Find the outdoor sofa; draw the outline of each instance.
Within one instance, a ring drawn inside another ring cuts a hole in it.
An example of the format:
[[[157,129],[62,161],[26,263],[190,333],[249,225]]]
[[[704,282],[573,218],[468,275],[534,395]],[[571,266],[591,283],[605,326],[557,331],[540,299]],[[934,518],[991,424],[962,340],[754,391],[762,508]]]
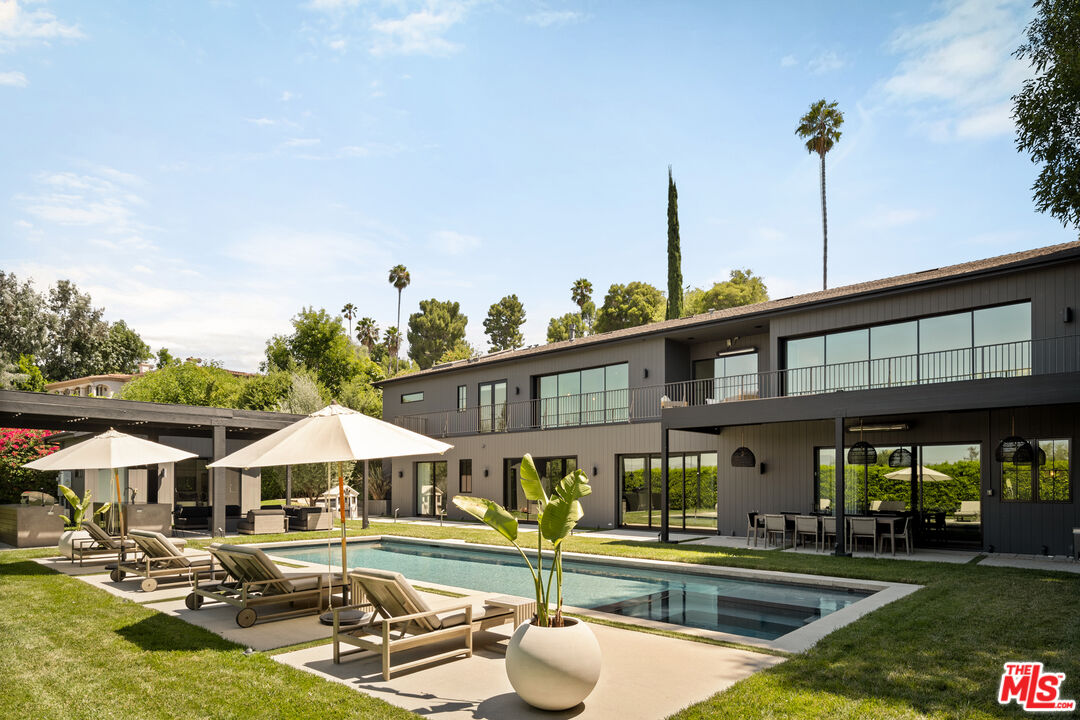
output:
[[[286,514],[284,510],[268,508],[249,510],[244,520],[240,520],[237,525],[237,531],[242,534],[277,534],[286,532]]]
[[[332,526],[332,513],[322,507],[310,507],[289,506],[285,507],[289,531],[307,531],[330,530]]]
[[[468,600],[433,609],[400,573],[373,569],[358,569],[349,573],[350,595],[355,604],[333,609],[333,661],[338,664],[346,657],[367,651],[380,653],[383,679],[389,681],[392,673],[459,656],[468,657],[472,656],[473,632],[515,621],[514,611],[511,607],[476,606]],[[454,639],[463,641],[460,646],[395,666],[391,665],[392,652],[437,644]],[[370,614],[364,622],[354,626],[343,626],[339,615],[345,610],[369,610]],[[341,650],[343,644],[359,648],[354,650]]]
[[[189,609],[198,610],[207,602],[222,602],[238,608],[236,623],[241,627],[250,627],[258,621],[320,613],[324,599],[329,606],[334,594],[344,590],[340,576],[326,573],[294,572],[284,573],[260,548],[216,543],[209,546],[209,551],[229,576],[220,582],[204,584],[202,570],[193,574],[193,589],[184,602]],[[273,608],[277,610],[258,612],[260,608]]]

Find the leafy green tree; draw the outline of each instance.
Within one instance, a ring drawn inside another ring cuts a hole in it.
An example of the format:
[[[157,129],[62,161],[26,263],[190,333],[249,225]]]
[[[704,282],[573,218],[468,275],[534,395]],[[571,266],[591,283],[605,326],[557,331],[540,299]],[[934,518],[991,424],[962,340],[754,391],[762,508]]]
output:
[[[1073,225],[1080,230],[1080,39],[1080,3],[1075,0],[1035,0],[1036,15],[1026,30],[1026,41],[1014,53],[1017,58],[1030,61],[1037,76],[1024,82],[1021,92],[1013,97],[1013,115],[1018,126],[1017,148],[1030,154],[1033,163],[1043,163],[1033,187],[1035,206],[1041,212],[1048,212],[1066,226]]]
[[[330,404],[330,398],[315,376],[308,371],[300,370],[289,372],[290,380],[288,389],[284,396],[279,402],[276,408],[278,412],[307,415],[317,411]]]
[[[93,307],[90,295],[80,292],[74,284],[67,280],[60,280],[49,292],[48,307],[52,316],[48,349],[42,356],[44,373],[48,378],[57,380],[70,379],[95,374],[100,366],[100,348],[108,333],[108,326],[102,319],[103,309]]]
[[[823,229],[823,289],[827,289],[827,225],[825,156],[839,140],[841,136],[840,128],[844,120],[843,112],[839,111],[837,102],[828,103],[823,99],[812,104],[808,112],[801,118],[795,132],[798,137],[805,140],[805,147],[810,154],[817,153],[820,158],[820,183]]]
[[[276,411],[280,403],[284,400],[292,385],[292,373],[284,370],[274,369],[264,375],[256,375],[245,380],[239,392],[237,403],[239,408],[266,411]]]
[[[524,339],[520,329],[526,319],[526,314],[522,304],[515,293],[504,297],[498,302],[491,305],[484,323],[485,332],[488,336],[491,352],[520,348],[524,345]]]
[[[387,356],[393,359],[393,364],[396,369],[397,363],[397,357],[399,352],[401,340],[401,334],[397,327],[392,327],[386,328],[384,335],[383,343]]]
[[[680,239],[678,213],[678,198],[676,185],[673,179],[671,166],[669,165],[668,205],[667,209],[668,237],[667,251],[668,255],[668,290],[666,314],[666,319],[674,319],[682,316],[683,308],[683,298]]]
[[[98,373],[133,373],[137,371],[139,363],[151,358],[151,352],[149,347],[137,333],[128,327],[125,321],[119,320],[109,326],[107,335],[100,348],[100,363],[98,367]]]
[[[434,298],[420,302],[420,312],[410,315],[407,335],[409,343],[409,355],[423,369],[429,368],[448,350],[454,347],[459,340],[464,340],[468,318],[460,312],[459,303],[451,301],[439,301]]]
[[[45,388],[44,378],[40,370],[34,362],[33,356],[20,355],[17,363],[9,363],[0,359],[0,389],[10,389],[34,392],[43,392]]]
[[[585,278],[580,278],[573,283],[571,290],[571,296],[574,303],[579,306],[579,311],[584,319],[591,322],[592,317],[595,313],[595,306],[591,300],[593,288],[592,283]],[[587,312],[588,308],[592,308],[592,313]]]
[[[176,365],[180,364],[180,360],[172,355],[168,349],[168,348],[163,347],[158,350],[155,357],[156,359],[156,367],[159,369],[172,365]]]
[[[186,362],[181,364],[168,366],[137,377],[123,387],[120,395],[122,399],[140,401],[212,407],[233,408],[239,407],[239,399],[244,380],[215,365],[201,366],[193,362]]]
[[[400,328],[401,300],[402,292],[411,282],[411,276],[407,269],[404,265],[398,264],[391,268],[389,272],[389,283],[396,289],[398,293],[397,312],[395,328]],[[397,351],[393,353],[395,360],[395,372],[397,369]]]
[[[729,280],[717,283],[710,290],[694,289],[688,293],[686,298],[685,317],[710,311],[741,306],[767,301],[769,299],[766,286],[762,278],[753,274],[752,270],[731,270]]]
[[[382,417],[382,393],[369,382],[358,377],[346,383],[340,391],[337,399],[340,404],[373,417]]]
[[[267,342],[265,369],[292,370],[300,366],[310,369],[322,385],[335,395],[345,383],[366,371],[368,366],[362,359],[362,354],[349,340],[340,318],[331,316],[324,310],[305,307],[292,319],[293,331],[289,336],[275,336]]]
[[[663,293],[649,283],[635,281],[627,284],[612,284],[599,311],[595,327],[596,332],[605,332],[638,326],[664,319],[666,303]]]
[[[20,355],[28,355],[42,357],[48,346],[50,323],[50,317],[44,300],[29,281],[20,282],[15,274],[0,271],[0,363],[17,363]]]
[[[559,318],[550,318],[547,330],[547,343],[570,340],[572,331],[574,338],[583,337],[588,334],[589,328],[588,324],[581,313],[567,313]]]
[[[379,339],[379,329],[373,318],[365,317],[359,320],[356,327],[356,337],[359,343],[367,349],[371,355]]]
[[[352,303],[346,303],[343,307],[341,313],[348,323],[348,329],[347,338],[352,338],[352,321],[358,312],[358,308]]]
[[[438,359],[437,364],[467,359],[478,356],[480,352],[465,340],[460,340],[453,347],[448,350]]]

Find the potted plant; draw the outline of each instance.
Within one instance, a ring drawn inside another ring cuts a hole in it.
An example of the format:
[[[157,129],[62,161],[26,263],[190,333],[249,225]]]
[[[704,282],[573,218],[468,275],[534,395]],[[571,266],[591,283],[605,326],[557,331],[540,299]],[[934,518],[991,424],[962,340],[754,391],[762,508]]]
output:
[[[512,543],[525,561],[533,578],[537,611],[532,621],[520,625],[512,636],[506,652],[506,669],[508,677],[517,694],[530,705],[544,710],[563,710],[579,705],[594,688],[601,671],[601,655],[598,642],[586,623],[563,615],[562,571],[562,545],[584,514],[579,499],[591,493],[587,475],[581,470],[574,471],[556,483],[550,496],[546,492],[531,456],[527,453],[522,460],[519,475],[526,499],[537,504],[537,546],[535,564],[518,544],[518,523],[516,518],[502,506],[489,499],[469,496],[455,496],[452,501],[457,507],[484,522]],[[545,554],[544,540],[550,544],[551,550]],[[553,612],[551,593],[555,592]]]
[[[58,548],[63,556],[71,559],[73,552],[73,546],[77,540],[90,539],[90,534],[82,529],[82,523],[87,512],[92,507],[92,492],[88,489],[81,500],[75,492],[68,487],[61,485],[60,490],[72,509],[70,520],[67,516],[61,516],[67,526],[58,543]],[[95,515],[103,515],[109,508],[112,503],[106,503],[100,508],[92,513]]]

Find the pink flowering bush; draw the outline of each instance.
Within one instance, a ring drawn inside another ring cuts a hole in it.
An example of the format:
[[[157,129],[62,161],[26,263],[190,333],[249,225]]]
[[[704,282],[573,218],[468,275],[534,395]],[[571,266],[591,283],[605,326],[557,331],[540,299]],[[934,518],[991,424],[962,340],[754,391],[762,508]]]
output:
[[[55,495],[56,472],[45,473],[21,468],[23,464],[55,452],[56,447],[48,444],[46,439],[54,432],[46,430],[39,430],[0,428],[0,503],[17,503],[22,492],[29,490],[50,492]]]

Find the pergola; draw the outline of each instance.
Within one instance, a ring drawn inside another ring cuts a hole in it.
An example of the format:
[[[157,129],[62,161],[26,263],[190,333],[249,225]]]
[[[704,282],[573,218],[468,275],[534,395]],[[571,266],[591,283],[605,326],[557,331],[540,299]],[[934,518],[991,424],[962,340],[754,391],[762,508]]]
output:
[[[257,411],[132,401],[5,390],[0,390],[0,427],[98,433],[113,428],[130,434],[143,435],[155,441],[163,435],[209,438],[212,444],[212,461],[226,456],[226,439],[256,440],[302,419],[301,415]],[[225,469],[215,467],[212,471],[212,510],[211,528],[225,528]]]

